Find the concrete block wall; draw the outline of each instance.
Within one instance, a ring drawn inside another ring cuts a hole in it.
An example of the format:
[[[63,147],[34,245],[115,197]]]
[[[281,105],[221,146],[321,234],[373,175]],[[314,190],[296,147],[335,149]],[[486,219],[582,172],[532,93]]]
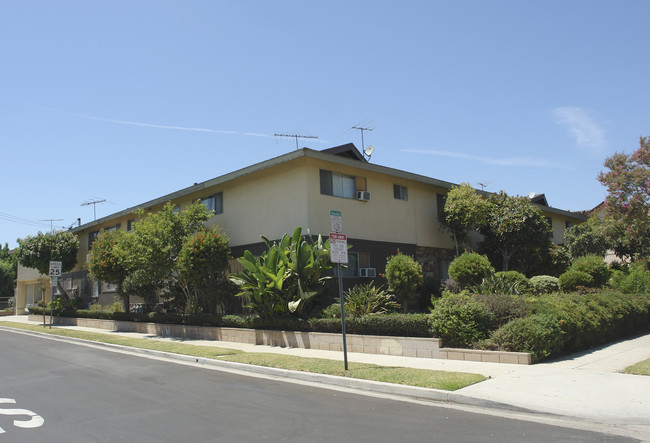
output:
[[[191,339],[210,340],[272,346],[339,351],[343,351],[342,334],[329,333],[290,331],[259,330],[239,328],[214,327],[134,322],[79,318],[56,317],[54,322],[59,325],[68,325],[125,332],[134,332],[158,336],[179,337]],[[349,352],[424,358],[476,361],[484,362],[522,364],[527,365],[532,363],[530,354],[524,353],[448,348],[442,348],[441,340],[437,338],[399,337],[347,334],[346,338]],[[29,320],[41,321],[42,316],[29,315]]]

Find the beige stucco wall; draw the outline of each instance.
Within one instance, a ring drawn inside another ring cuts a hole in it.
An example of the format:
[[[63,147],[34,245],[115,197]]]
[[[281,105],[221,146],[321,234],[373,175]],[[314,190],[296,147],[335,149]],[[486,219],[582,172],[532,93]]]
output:
[[[28,268],[18,264],[17,271],[17,285],[15,290],[16,304],[16,313],[23,314],[28,303],[33,304],[42,299],[46,302],[50,302],[50,279],[45,275],[39,273],[36,269]]]
[[[327,234],[330,230],[330,210],[342,211],[343,232],[352,238],[401,243],[416,244],[422,246],[448,248],[452,246],[447,235],[440,231],[437,219],[437,193],[446,193],[446,190],[422,183],[371,171],[364,170],[356,167],[309,158],[306,165],[309,218],[309,225],[312,229],[312,233],[320,233]],[[330,170],[344,174],[366,178],[367,188],[372,198],[368,202],[320,194],[320,169]],[[395,184],[406,186],[408,190],[408,202],[394,198],[393,188]]]

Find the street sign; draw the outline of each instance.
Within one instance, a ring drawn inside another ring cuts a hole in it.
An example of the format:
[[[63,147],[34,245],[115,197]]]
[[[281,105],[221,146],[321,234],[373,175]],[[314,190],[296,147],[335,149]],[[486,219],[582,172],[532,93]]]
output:
[[[342,232],[342,213],[339,211],[331,210],[330,212],[331,226],[331,231],[337,233]]]
[[[339,263],[348,264],[347,235],[345,234],[331,232],[329,235],[330,245],[330,258],[333,263]]]
[[[49,264],[49,277],[60,277],[62,273],[62,262],[60,261],[50,261]]]

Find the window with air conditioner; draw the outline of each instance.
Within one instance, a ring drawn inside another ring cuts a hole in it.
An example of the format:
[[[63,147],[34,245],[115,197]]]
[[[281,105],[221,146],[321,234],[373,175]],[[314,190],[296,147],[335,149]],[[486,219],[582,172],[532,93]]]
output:
[[[345,198],[354,199],[358,198],[359,192],[365,192],[369,195],[366,188],[366,179],[363,177],[348,175],[337,172],[326,170],[320,170],[320,188],[321,194]]]

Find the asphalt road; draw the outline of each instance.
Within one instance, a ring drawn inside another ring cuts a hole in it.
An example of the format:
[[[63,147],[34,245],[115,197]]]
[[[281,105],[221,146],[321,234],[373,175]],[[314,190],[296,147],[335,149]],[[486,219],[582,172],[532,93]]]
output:
[[[602,434],[439,407],[399,401],[240,375],[135,356],[17,333],[0,331],[0,429],[0,442],[195,442],[199,441],[236,442],[274,441],[291,442],[613,442],[635,441]]]

